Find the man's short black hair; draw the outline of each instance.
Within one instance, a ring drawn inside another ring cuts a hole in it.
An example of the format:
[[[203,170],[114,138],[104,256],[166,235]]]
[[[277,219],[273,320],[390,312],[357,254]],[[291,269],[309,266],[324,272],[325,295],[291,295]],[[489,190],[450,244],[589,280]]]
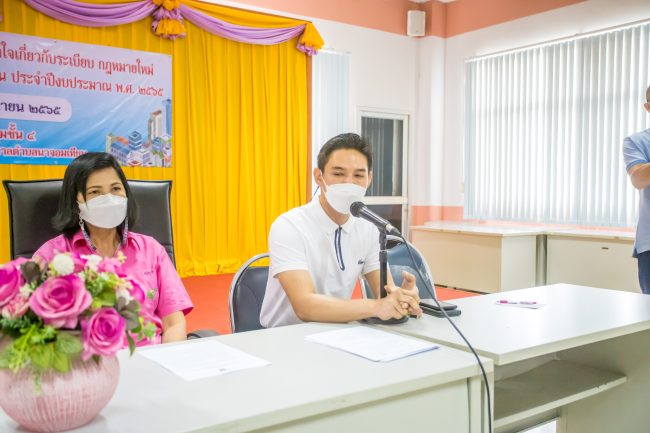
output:
[[[650,86],[649,86],[646,91],[646,102],[650,103]]]
[[[89,176],[95,171],[108,168],[115,169],[124,187],[127,199],[127,212],[128,222],[131,227],[135,224],[137,217],[137,204],[132,194],[126,178],[119,164],[112,155],[104,152],[89,152],[78,157],[69,164],[65,172],[57,213],[52,220],[54,228],[62,232],[66,237],[71,238],[79,229],[79,210],[77,199],[78,192],[86,199],[86,186]],[[122,224],[119,229],[123,229]]]
[[[344,149],[351,149],[356,150],[365,156],[367,160],[369,173],[372,169],[372,152],[370,146],[366,140],[357,134],[353,133],[343,133],[332,138],[325,143],[320,150],[317,159],[317,164],[322,173],[325,166],[329,160],[330,156],[335,150]]]

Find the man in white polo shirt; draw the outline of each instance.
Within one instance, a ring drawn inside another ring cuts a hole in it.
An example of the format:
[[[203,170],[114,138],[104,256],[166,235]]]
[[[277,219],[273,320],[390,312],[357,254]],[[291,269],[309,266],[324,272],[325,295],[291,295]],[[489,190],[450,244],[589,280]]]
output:
[[[318,156],[318,166],[312,173],[322,192],[308,204],[291,210],[278,217],[272,225],[269,236],[269,249],[271,261],[266,291],[260,315],[260,323],[267,328],[299,323],[303,321],[334,322],[347,322],[372,317],[384,319],[400,318],[407,314],[420,315],[419,298],[414,276],[405,272],[402,288],[396,287],[388,274],[387,298],[379,299],[380,284],[379,265],[379,233],[376,227],[367,221],[349,215],[351,203],[361,200],[372,179],[372,155],[368,143],[356,134],[347,133],[334,137],[323,146]],[[375,299],[350,299],[359,276],[365,276],[375,293]]]

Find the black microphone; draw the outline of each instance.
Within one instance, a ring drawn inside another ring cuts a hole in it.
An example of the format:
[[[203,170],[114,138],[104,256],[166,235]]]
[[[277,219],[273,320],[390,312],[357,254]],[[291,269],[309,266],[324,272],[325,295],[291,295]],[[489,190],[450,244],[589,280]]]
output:
[[[353,216],[361,218],[366,220],[370,222],[376,226],[379,230],[387,234],[393,234],[391,235],[401,236],[400,232],[386,220],[375,213],[368,208],[363,202],[358,201],[351,204],[350,208],[350,212]]]

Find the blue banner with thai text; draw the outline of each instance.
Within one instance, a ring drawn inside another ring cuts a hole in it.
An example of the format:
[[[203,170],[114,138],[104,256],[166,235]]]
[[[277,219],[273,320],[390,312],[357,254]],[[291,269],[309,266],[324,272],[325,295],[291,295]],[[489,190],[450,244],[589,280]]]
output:
[[[25,164],[66,165],[73,159],[86,152],[105,151],[114,155],[122,166],[159,167],[170,167],[172,158],[171,56],[153,53],[0,32],[0,164]]]

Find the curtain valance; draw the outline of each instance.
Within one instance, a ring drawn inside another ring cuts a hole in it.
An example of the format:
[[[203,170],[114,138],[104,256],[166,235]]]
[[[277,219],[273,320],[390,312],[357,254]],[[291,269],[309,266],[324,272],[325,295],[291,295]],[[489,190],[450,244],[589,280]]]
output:
[[[262,45],[274,45],[300,36],[297,48],[309,55],[315,54],[324,43],[320,35],[311,22],[274,16],[190,0],[140,0],[129,2],[117,3],[113,0],[105,0],[93,3],[71,0],[22,0],[27,4],[38,11],[63,22],[82,26],[97,27],[111,26],[135,22],[151,16],[153,18],[152,31],[162,37],[172,39],[185,36],[184,19],[206,31],[224,38],[246,43]]]

